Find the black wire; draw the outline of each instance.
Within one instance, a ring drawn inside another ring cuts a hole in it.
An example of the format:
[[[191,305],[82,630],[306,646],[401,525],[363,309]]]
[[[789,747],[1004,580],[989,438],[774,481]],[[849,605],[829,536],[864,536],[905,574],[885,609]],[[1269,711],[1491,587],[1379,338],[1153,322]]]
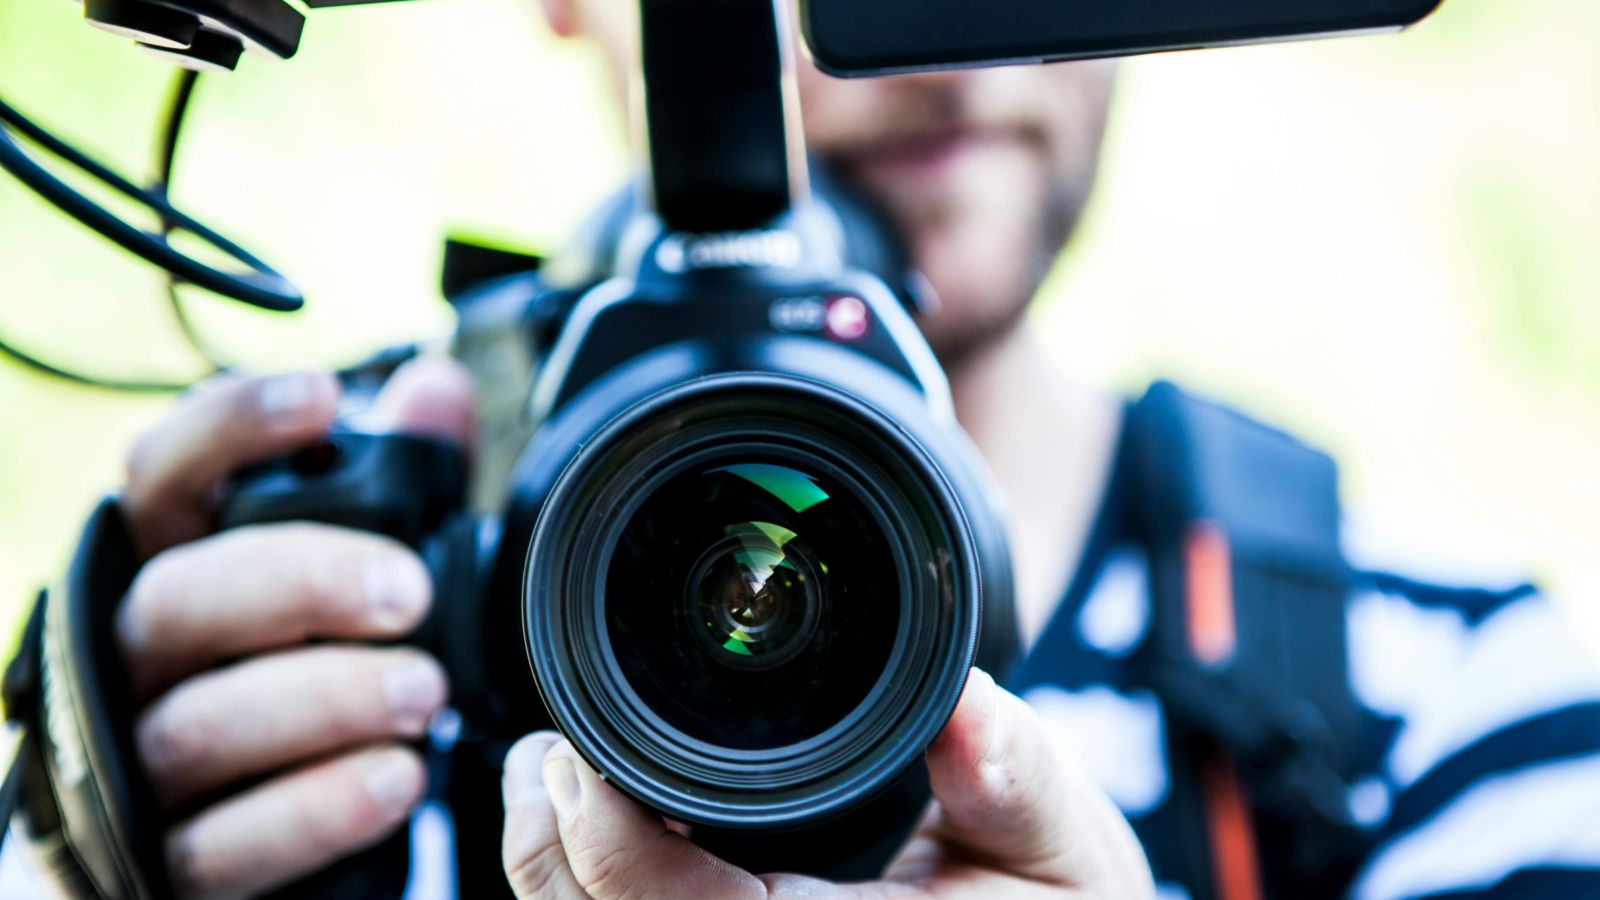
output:
[[[51,134],[30,120],[17,110],[0,99],[0,122],[14,129],[45,150],[129,197],[153,206],[159,206],[161,202],[160,196],[137,186],[85,154]]]
[[[166,394],[181,393],[191,386],[193,382],[161,382],[111,379],[69,370],[43,360],[0,338],[0,353],[38,373],[84,386],[130,393],[151,393]]]
[[[167,203],[161,194],[136,186],[37,126],[0,100],[0,124],[7,125],[90,176],[172,221],[177,226],[246,266],[243,272],[224,272],[175,249],[167,240],[139,229],[61,181],[23,151],[7,129],[0,126],[0,167],[5,169],[34,192],[75,219],[135,255],[202,288],[267,309],[290,312],[304,304],[298,289],[280,274],[230,240]]]
[[[197,224],[172,207],[167,197],[179,141],[198,73],[185,69],[178,75],[162,127],[157,159],[158,179],[149,189],[141,188],[44,130],[0,100],[0,123],[8,125],[46,150],[120,192],[147,205],[160,216],[162,239],[168,238],[175,229]],[[116,379],[75,371],[43,359],[0,337],[0,352],[35,372],[79,385],[132,393],[178,393],[187,389],[194,383]],[[167,268],[167,290],[170,306],[185,338],[210,367],[204,378],[222,370],[187,316],[176,287],[182,279]],[[20,153],[4,134],[0,132],[0,146]],[[71,209],[61,208],[80,219]]]
[[[177,77],[161,128],[161,139],[157,153],[157,174],[152,189],[170,204],[172,179],[174,175],[177,149],[200,72],[183,68]],[[182,281],[169,270],[166,274],[166,290],[169,308],[181,332],[191,347],[210,367],[210,375],[230,368],[222,363],[189,317],[178,288]],[[177,224],[163,214],[161,220],[161,234],[165,238],[170,236]]]
[[[162,140],[158,151],[156,188],[164,197],[168,194],[175,164],[176,151],[185,119],[199,75],[199,71],[183,69],[179,73],[168,106],[162,128]]]

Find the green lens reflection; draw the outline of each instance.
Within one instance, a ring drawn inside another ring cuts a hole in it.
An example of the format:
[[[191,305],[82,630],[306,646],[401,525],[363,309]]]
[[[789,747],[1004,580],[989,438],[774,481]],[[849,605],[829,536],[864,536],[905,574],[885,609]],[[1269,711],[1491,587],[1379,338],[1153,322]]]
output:
[[[724,537],[707,552],[696,567],[691,588],[695,612],[719,658],[741,669],[751,664],[775,664],[795,653],[810,639],[818,613],[818,584],[809,564],[795,549],[795,532],[769,521],[749,521],[724,527]]]
[[[758,452],[737,443],[677,466],[646,491],[621,527],[605,573],[604,626],[622,674],[642,705],[691,738],[731,747],[764,749],[821,733],[861,704],[879,680],[895,650],[903,606],[896,545],[871,493],[820,458],[785,448]]]
[[[815,481],[812,477],[786,466],[764,463],[742,463],[710,470],[714,472],[726,472],[744,479],[773,495],[798,514],[828,499],[829,495]]]

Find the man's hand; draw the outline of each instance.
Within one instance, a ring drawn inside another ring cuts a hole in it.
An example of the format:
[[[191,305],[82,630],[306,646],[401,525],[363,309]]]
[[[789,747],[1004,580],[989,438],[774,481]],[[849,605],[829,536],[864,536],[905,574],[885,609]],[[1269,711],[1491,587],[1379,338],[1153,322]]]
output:
[[[337,382],[327,374],[301,373],[262,379],[227,376],[187,394],[133,449],[121,505],[142,555],[148,558],[119,610],[117,632],[131,682],[144,708],[137,723],[136,744],[161,804],[184,817],[165,839],[175,889],[185,898],[248,896],[281,885],[384,838],[404,822],[426,786],[421,759],[402,742],[419,737],[448,692],[437,662],[414,648],[364,646],[363,642],[400,639],[420,622],[432,599],[428,576],[418,557],[396,541],[351,530],[304,523],[247,527],[209,536],[217,488],[230,473],[251,462],[281,455],[325,433],[339,397]],[[447,360],[425,360],[401,368],[377,401],[374,417],[391,429],[464,441],[472,419],[471,387],[465,371]]]
[[[882,881],[842,885],[790,874],[753,875],[717,859],[600,779],[556,733],[540,732],[521,739],[507,755],[503,791],[507,815],[502,859],[518,898],[616,898],[648,896],[698,898],[937,898],[1052,897],[1104,900],[1139,900],[1155,895],[1147,862],[1126,821],[1103,793],[1051,746],[1036,712],[975,669],[953,716],[926,756],[936,802],[912,839],[890,865]]]

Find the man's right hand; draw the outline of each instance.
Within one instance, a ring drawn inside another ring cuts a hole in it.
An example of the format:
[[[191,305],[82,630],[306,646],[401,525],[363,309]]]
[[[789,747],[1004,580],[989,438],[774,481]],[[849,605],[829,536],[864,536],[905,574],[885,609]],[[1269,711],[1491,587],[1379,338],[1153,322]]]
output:
[[[298,373],[267,378],[225,377],[194,390],[137,443],[129,459],[129,480],[120,501],[144,563],[118,613],[117,632],[131,682],[143,706],[136,728],[140,757],[163,807],[182,817],[165,839],[174,888],[185,898],[249,896],[282,885],[381,840],[403,824],[425,790],[423,762],[405,742],[418,737],[448,694],[444,673],[435,660],[416,649],[367,643],[400,639],[420,623],[432,598],[428,576],[417,555],[392,539],[309,522],[254,526],[209,535],[219,486],[229,474],[250,463],[283,454],[323,434],[332,420],[340,389],[330,374]],[[472,421],[472,390],[464,370],[448,360],[427,359],[402,367],[379,397],[373,414],[388,429],[466,441]]]

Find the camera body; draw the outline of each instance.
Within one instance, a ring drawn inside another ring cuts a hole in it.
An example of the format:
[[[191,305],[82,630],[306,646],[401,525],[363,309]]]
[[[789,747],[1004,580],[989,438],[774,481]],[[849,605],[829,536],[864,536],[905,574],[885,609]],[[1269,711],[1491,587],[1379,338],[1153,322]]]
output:
[[[591,234],[582,286],[558,288],[537,272],[494,279],[460,297],[462,348],[477,346],[472,329],[506,323],[537,364],[526,401],[532,434],[511,470],[502,503],[485,519],[450,510],[461,496],[460,460],[438,443],[414,437],[336,433],[328,444],[241,473],[222,512],[225,525],[308,518],[384,531],[418,544],[435,575],[436,609],[417,637],[449,670],[467,743],[495,743],[553,721],[588,761],[619,788],[671,818],[699,827],[735,859],[771,845],[750,834],[774,833],[796,847],[795,835],[865,816],[887,833],[903,833],[926,800],[916,765],[953,708],[973,663],[1002,672],[1016,651],[1008,552],[1000,503],[974,450],[956,424],[944,376],[906,306],[913,293],[847,261],[845,249],[891,246],[873,215],[821,177],[816,192],[768,227],[720,234],[675,232],[627,193]],[[855,861],[819,859],[810,850],[769,864],[831,872]]]
[[[533,387],[533,415],[544,421],[514,473],[495,592],[510,596],[510,573],[522,575],[523,632],[545,703],[581,751],[622,789],[682,821],[717,827],[790,828],[836,816],[885,788],[914,763],[948,716],[980,645],[980,624],[989,633],[984,663],[1001,666],[1012,651],[1010,564],[997,500],[976,454],[956,425],[942,372],[899,298],[879,276],[843,265],[851,237],[823,191],[770,228],[723,234],[650,233],[649,215],[623,233],[618,271],[579,297]],[[767,613],[744,606],[749,579],[765,577],[769,590]]]

